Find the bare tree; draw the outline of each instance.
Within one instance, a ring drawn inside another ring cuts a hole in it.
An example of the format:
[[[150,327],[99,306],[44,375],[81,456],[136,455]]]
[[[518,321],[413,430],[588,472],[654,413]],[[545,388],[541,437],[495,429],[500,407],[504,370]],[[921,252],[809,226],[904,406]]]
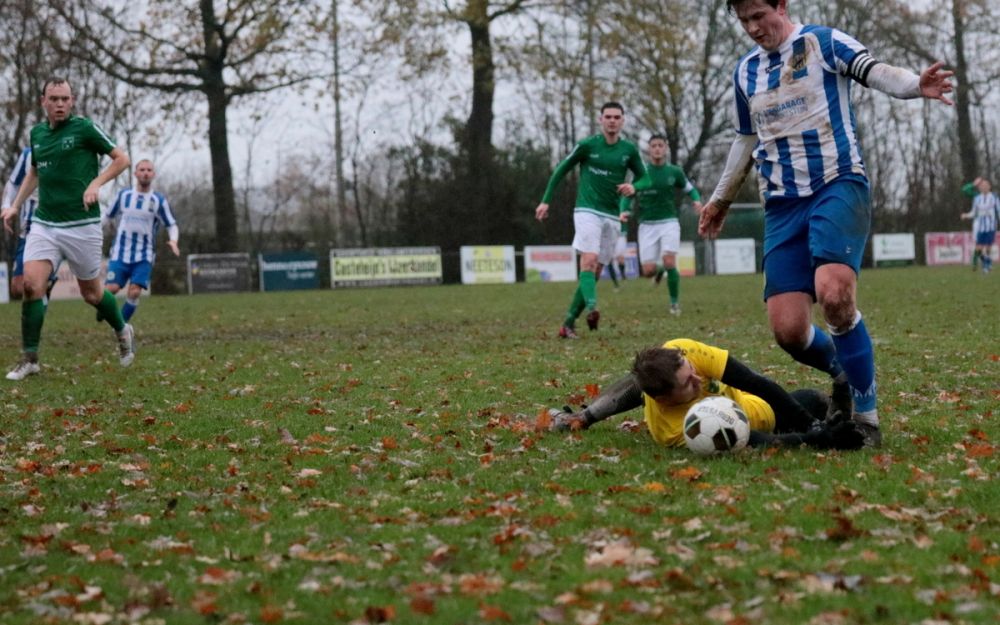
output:
[[[65,48],[117,79],[138,87],[175,95],[201,93],[207,105],[208,142],[211,155],[216,237],[219,249],[229,252],[238,248],[237,215],[229,148],[227,111],[234,100],[243,96],[268,92],[303,83],[316,75],[309,43],[324,27],[316,16],[313,4],[305,1],[261,0],[235,0],[220,5],[210,0],[201,0],[196,4],[164,0],[150,0],[145,15],[128,6],[115,11],[97,0],[49,0],[67,27],[70,36],[62,40]]]

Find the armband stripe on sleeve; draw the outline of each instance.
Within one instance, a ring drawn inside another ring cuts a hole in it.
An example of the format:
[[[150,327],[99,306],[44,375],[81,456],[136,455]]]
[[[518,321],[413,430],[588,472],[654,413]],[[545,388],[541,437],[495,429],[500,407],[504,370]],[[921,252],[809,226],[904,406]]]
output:
[[[848,75],[856,80],[865,87],[869,86],[867,80],[872,68],[881,63],[875,59],[867,52],[861,52],[855,56],[848,68]]]

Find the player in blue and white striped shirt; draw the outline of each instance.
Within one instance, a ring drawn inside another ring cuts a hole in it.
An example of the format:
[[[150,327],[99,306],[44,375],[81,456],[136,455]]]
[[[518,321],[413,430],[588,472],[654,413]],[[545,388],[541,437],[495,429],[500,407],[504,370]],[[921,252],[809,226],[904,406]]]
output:
[[[26,240],[34,212],[38,202],[37,188],[29,198],[22,203],[18,215],[19,222],[18,239],[11,278],[10,291],[13,298],[20,298],[23,294],[23,277],[24,265],[23,258]],[[4,186],[1,207],[6,208],[12,205],[31,165],[31,147],[25,147],[20,154],[12,172]],[[56,269],[51,274],[47,293],[50,292],[56,280]],[[47,294],[45,299],[47,304]]]
[[[970,211],[961,215],[962,219],[973,219],[973,230],[975,238],[976,252],[982,260],[982,269],[985,274],[990,272],[992,264],[991,248],[996,237],[997,227],[1000,216],[1000,200],[996,194],[992,192],[990,182],[984,178],[980,177],[975,180],[975,185],[978,193],[975,197]]]
[[[126,303],[121,307],[123,316],[127,323],[136,311],[143,288],[148,289],[155,256],[156,239],[161,225],[166,225],[168,234],[168,245],[176,257],[180,255],[178,245],[179,229],[166,198],[160,193],[152,189],[152,181],[156,177],[153,162],[145,159],[137,163],[134,172],[137,186],[119,191],[106,216],[107,221],[118,220],[117,231],[110,248],[110,259],[105,287],[114,294],[127,284]]]
[[[834,407],[846,410],[853,400],[853,417],[865,431],[868,444],[879,446],[881,439],[877,410],[874,357],[871,340],[856,304],[857,277],[869,232],[871,215],[869,186],[858,142],[850,95],[852,81],[899,98],[929,98],[952,104],[945,94],[951,92],[950,73],[937,62],[920,75],[876,61],[862,45],[841,31],[827,27],[794,24],[788,16],[787,0],[727,0],[727,5],[757,45],[738,62],[734,75],[734,123],[737,132],[720,182],[699,218],[699,235],[713,237],[721,230],[727,211],[751,166],[756,164],[765,212],[764,266],[767,313],[776,342],[798,361],[826,372],[834,378]],[[813,301],[819,302],[832,337],[811,322]]]

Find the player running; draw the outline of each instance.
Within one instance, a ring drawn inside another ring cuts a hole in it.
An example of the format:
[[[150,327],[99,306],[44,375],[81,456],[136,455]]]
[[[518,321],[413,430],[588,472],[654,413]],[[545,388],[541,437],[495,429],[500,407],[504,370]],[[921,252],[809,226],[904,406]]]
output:
[[[666,273],[670,302],[670,314],[680,315],[679,292],[680,274],[676,267],[676,258],[680,248],[680,227],[674,193],[679,189],[691,196],[695,210],[701,210],[701,194],[690,182],[680,167],[667,162],[667,143],[664,135],[654,134],[648,141],[650,161],[647,165],[647,171],[650,178],[650,187],[636,192],[639,225],[638,236],[640,261],[643,276],[652,276],[657,284],[664,271]],[[622,198],[619,205],[623,215],[631,213],[633,202],[631,198]]]
[[[103,236],[101,231],[98,195],[101,187],[129,167],[129,156],[90,119],[71,115],[75,100],[69,83],[64,78],[50,78],[43,84],[41,104],[46,114],[46,121],[33,127],[30,134],[32,150],[31,165],[13,203],[1,212],[6,230],[12,231],[10,222],[37,186],[40,198],[26,241],[24,255],[24,296],[22,304],[22,356],[20,362],[5,376],[10,380],[21,380],[40,371],[38,352],[46,308],[44,300],[46,285],[54,269],[65,258],[76,276],[82,297],[89,304],[97,308],[115,331],[121,366],[131,366],[135,356],[132,327],[124,322],[114,296],[103,288],[100,277]],[[100,155],[108,155],[113,160],[104,170],[100,170]]]
[[[151,274],[155,258],[156,238],[161,225],[166,225],[168,234],[168,245],[175,256],[181,255],[178,246],[179,229],[166,198],[152,187],[155,171],[153,163],[145,158],[136,164],[135,171],[136,187],[119,191],[106,216],[107,221],[118,221],[117,231],[111,246],[108,272],[105,285],[108,290],[114,294],[127,284],[126,302],[122,307],[122,316],[127,323],[136,311],[142,291],[149,288]]]
[[[597,330],[600,318],[597,303],[596,281],[604,265],[612,261],[620,229],[618,200],[620,195],[631,196],[647,182],[645,167],[635,144],[620,137],[625,115],[622,105],[616,102],[607,102],[601,108],[601,133],[580,141],[568,157],[558,164],[549,181],[540,204],[536,207],[535,216],[540,222],[548,216],[549,204],[555,189],[568,172],[579,164],[580,172],[574,214],[575,234],[572,245],[580,254],[580,271],[578,287],[559,333],[560,338],[576,339],[575,322],[585,309],[589,311],[586,318],[589,330]],[[626,175],[630,171],[634,174],[633,183],[626,182]]]
[[[757,45],[739,60],[733,73],[735,128],[737,132],[722,177],[700,216],[699,235],[712,238],[720,232],[728,209],[752,164],[756,166],[765,214],[764,261],[766,306],[775,341],[797,361],[828,373],[834,380],[834,402],[846,413],[853,397],[853,414],[873,447],[881,444],[872,342],[856,304],[857,278],[869,233],[871,217],[869,185],[859,146],[850,94],[852,82],[904,99],[922,97],[952,104],[945,94],[951,92],[950,71],[943,71],[940,61],[926,68],[921,75],[877,61],[862,44],[841,31],[825,26],[794,24],[788,16],[787,0],[727,0],[727,7],[736,14],[745,32]],[[812,302],[818,302],[832,337],[812,322]]]
[[[973,223],[973,228],[975,248],[974,257],[978,256],[982,262],[982,272],[988,274],[991,270],[992,262],[991,249],[996,237],[997,225],[1000,220],[1000,199],[992,192],[990,180],[980,177],[975,180],[975,185],[978,192],[974,199],[970,211],[961,215],[961,219],[971,219]]]

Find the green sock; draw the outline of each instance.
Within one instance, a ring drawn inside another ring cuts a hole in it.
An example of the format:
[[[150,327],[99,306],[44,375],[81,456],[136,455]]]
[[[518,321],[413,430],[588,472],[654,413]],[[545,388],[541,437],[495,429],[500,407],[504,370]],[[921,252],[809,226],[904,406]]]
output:
[[[594,272],[590,271],[581,271],[579,278],[579,289],[585,302],[587,309],[593,310],[597,308],[596,279]]]
[[[678,303],[679,297],[679,290],[680,276],[679,272],[676,268],[672,268],[666,271],[667,275],[667,282],[670,300],[672,304]]]
[[[115,297],[111,292],[105,289],[102,299],[95,307],[100,315],[116,332],[120,332],[125,326],[125,322],[122,316]]]
[[[981,255],[980,251],[977,247],[974,251],[972,259],[972,263],[973,267],[977,267],[978,265],[978,261]]]
[[[585,302],[579,286],[576,290],[565,320],[564,325],[573,329],[576,320],[585,308]]]
[[[23,301],[22,306],[21,324],[22,326],[22,347],[24,352],[37,352],[39,347],[42,328],[46,310],[46,306],[44,300],[38,299],[39,300]]]

